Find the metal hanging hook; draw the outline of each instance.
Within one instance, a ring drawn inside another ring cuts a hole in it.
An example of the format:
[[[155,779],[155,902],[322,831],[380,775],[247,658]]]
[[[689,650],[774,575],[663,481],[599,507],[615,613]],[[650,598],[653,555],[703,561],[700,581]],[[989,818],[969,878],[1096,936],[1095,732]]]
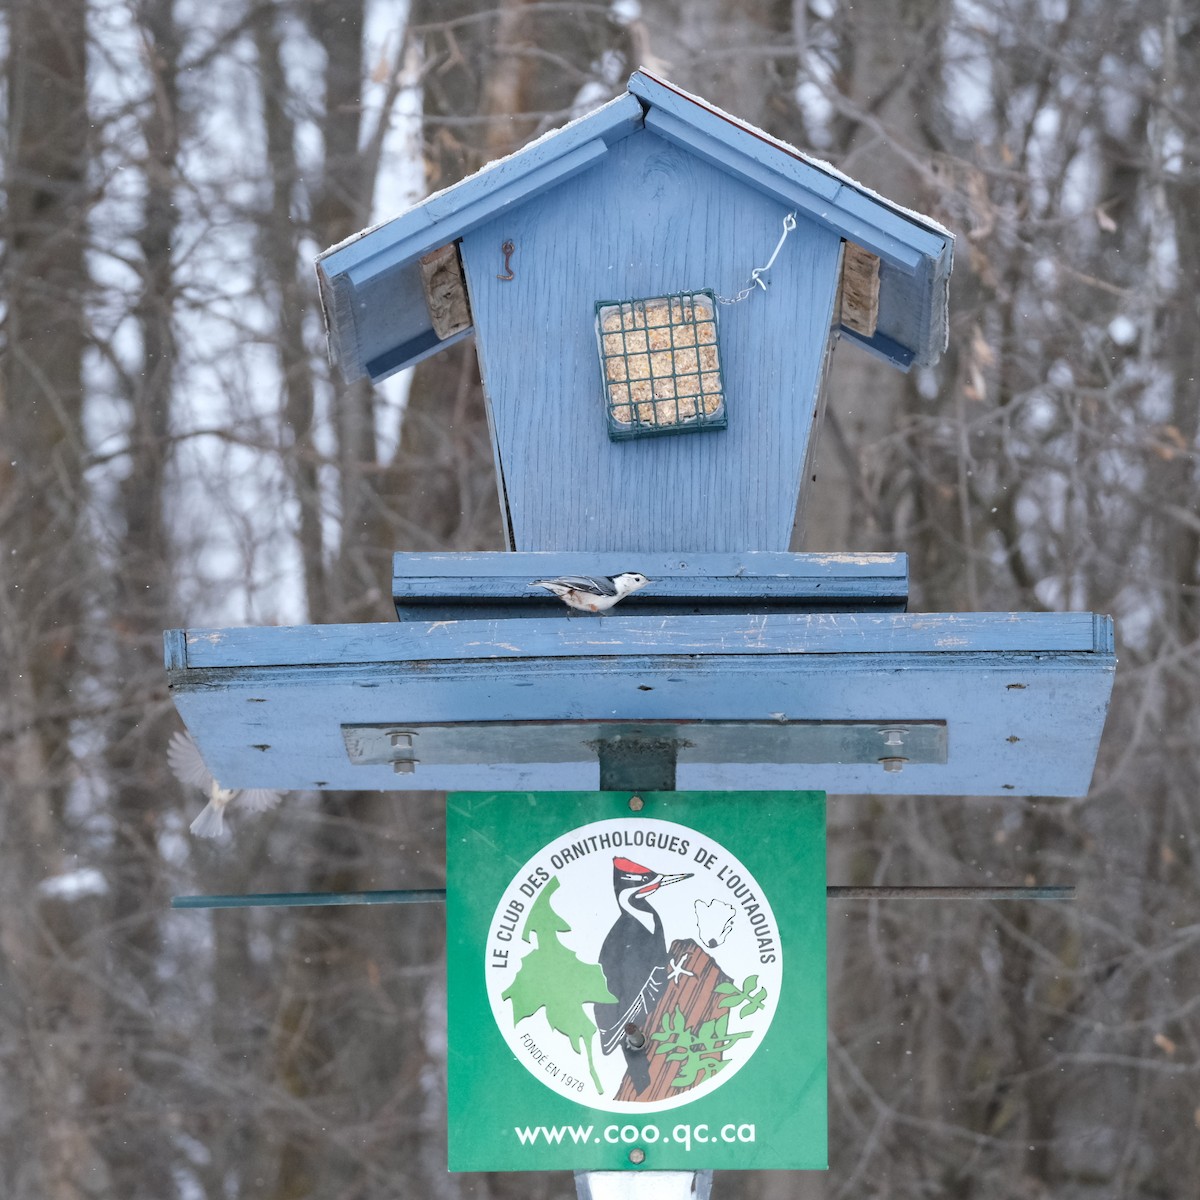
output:
[[[497,274],[497,279],[504,281],[509,281],[515,278],[511,263],[512,256],[515,251],[515,244],[510,240],[506,240],[502,245],[501,249],[504,256],[505,274]]]
[[[794,212],[788,212],[783,219],[783,231],[766,265],[752,269],[748,286],[739,291],[733,298],[719,296],[715,297],[719,303],[726,305],[736,304],[744,300],[751,294],[756,286],[766,291],[768,286],[761,277],[770,271],[790,233],[796,228],[798,215]]]

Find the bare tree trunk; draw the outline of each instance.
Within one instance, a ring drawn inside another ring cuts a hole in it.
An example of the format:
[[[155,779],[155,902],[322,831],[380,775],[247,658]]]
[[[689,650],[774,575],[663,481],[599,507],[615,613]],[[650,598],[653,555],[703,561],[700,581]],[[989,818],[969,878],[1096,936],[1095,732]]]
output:
[[[375,181],[371,161],[359,150],[364,142],[364,115],[362,106],[365,8],[363,0],[333,6],[311,0],[303,6],[313,34],[326,51],[325,98],[321,127],[325,161],[314,208],[317,236],[323,244],[334,244],[367,225]],[[340,543],[329,581],[329,620],[374,620],[388,614],[390,596],[389,550],[372,540],[377,491],[374,479],[376,459],[375,391],[366,380],[338,389],[333,415],[337,452]]]
[[[30,0],[11,9],[12,39],[23,47],[9,69],[6,245],[7,337],[0,415],[6,452],[0,465],[0,519],[6,547],[6,579],[13,580],[10,563],[20,568],[20,587],[5,589],[13,620],[4,623],[12,639],[6,659],[34,707],[20,719],[31,760],[42,765],[24,817],[38,838],[50,835],[60,818],[70,752],[65,742],[75,673],[81,655],[81,569],[86,580],[85,541],[80,519],[86,503],[82,474],[84,448],[82,427],[86,281],[84,223],[86,200],[85,4],[80,0],[49,9]]]
[[[88,1079],[84,1047],[99,1031],[85,998],[88,981],[80,965],[80,940],[87,928],[85,911],[39,895],[38,884],[65,868],[63,819],[74,770],[70,733],[84,639],[83,614],[92,558],[83,520],[85,510],[82,361],[86,343],[84,305],[89,280],[84,256],[87,204],[86,3],[68,0],[53,6],[20,0],[9,6],[5,243],[6,345],[0,369],[0,548],[4,584],[0,606],[0,808],[4,825],[0,915],[0,1005],[5,1027],[23,1036],[25,1052],[6,1057],[8,1163],[9,1196],[80,1200],[105,1183],[86,1116]]]
[[[330,909],[311,916],[291,914],[277,972],[270,1048],[277,1086],[288,1099],[272,1140],[273,1162],[259,1155],[271,1200],[297,1200],[318,1194],[373,1195],[397,1179],[381,1175],[380,1161],[403,1162],[403,1185],[412,1195],[445,1195],[444,1165],[431,1150],[427,1112],[430,1069],[425,1013],[443,942],[438,912],[416,911],[382,930],[379,915]],[[291,474],[301,505],[300,535],[310,617],[321,622],[390,618],[390,561],[393,545],[386,476],[376,450],[376,393],[371,384],[335,385],[331,422],[334,434],[338,533],[335,547],[326,546],[311,428],[315,404],[314,365],[303,340],[304,323],[315,315],[315,294],[296,280],[297,231],[289,202],[301,178],[278,42],[281,31],[264,12],[255,24],[272,172],[272,203],[262,241],[264,263],[285,310],[279,318],[286,418],[291,428]],[[339,241],[368,223],[379,150],[395,88],[371,130],[363,110],[365,4],[329,5],[313,1],[300,6],[312,35],[325,54],[325,93],[320,125],[325,154],[323,171],[312,192],[312,234],[321,245]],[[386,799],[330,792],[321,795],[311,852],[302,869],[303,886],[316,891],[350,891],[372,886],[379,867],[402,887],[423,860],[380,854],[406,825],[410,797]],[[439,859],[437,840],[424,824],[411,835],[412,852]],[[378,999],[386,994],[388,1007],[381,1027]],[[383,1105],[383,1114],[364,1107],[364,1103]],[[380,963],[397,963],[384,977]]]
[[[298,508],[298,537],[303,570],[306,610],[311,621],[325,621],[328,605],[324,536],[317,447],[313,437],[315,401],[312,357],[305,343],[305,324],[313,312],[312,288],[303,284],[298,275],[298,232],[293,215],[301,175],[296,160],[296,130],[289,103],[290,97],[281,60],[276,8],[267,5],[256,14],[254,25],[264,119],[271,203],[262,220],[260,243],[265,269],[275,288],[278,346],[283,393],[283,421],[287,439],[285,458]]]
[[[180,41],[172,0],[142,0],[136,10],[151,96],[142,130],[145,145],[144,196],[137,238],[141,255],[141,289],[134,311],[141,341],[141,361],[129,398],[129,467],[118,494],[118,567],[112,577],[111,611],[121,617],[114,623],[112,652],[121,666],[106,754],[115,835],[108,870],[116,933],[111,952],[112,987],[110,1020],[116,1053],[126,1065],[128,1094],[119,1116],[106,1124],[105,1153],[116,1186],[124,1195],[168,1198],[176,1193],[169,1152],[153,1121],[161,1106],[155,1013],[160,994],[162,938],[159,921],[167,896],[158,843],[166,783],[164,690],[161,677],[161,634],[171,617],[171,556],[164,516],[167,462],[177,353],[174,323],[176,289],[172,256],[177,231],[176,166],[180,146],[178,76]]]

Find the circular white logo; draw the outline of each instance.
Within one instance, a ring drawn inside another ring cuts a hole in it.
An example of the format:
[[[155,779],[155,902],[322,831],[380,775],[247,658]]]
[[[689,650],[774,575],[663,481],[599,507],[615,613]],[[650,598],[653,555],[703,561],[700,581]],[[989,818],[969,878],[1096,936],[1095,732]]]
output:
[[[717,841],[685,826],[659,819],[621,819],[598,821],[559,836],[530,858],[505,890],[490,924],[484,967],[489,1001],[500,1032],[523,1065],[549,1088],[581,1104],[607,1111],[660,1111],[686,1104],[721,1086],[752,1056],[767,1032],[780,992],[783,958],[777,925],[764,889],[737,858]]]

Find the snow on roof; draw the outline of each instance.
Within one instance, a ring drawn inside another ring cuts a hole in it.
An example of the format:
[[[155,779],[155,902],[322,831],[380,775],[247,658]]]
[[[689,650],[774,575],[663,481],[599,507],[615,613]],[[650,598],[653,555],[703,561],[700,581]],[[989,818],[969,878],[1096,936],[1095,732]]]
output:
[[[747,122],[734,116],[708,100],[691,93],[641,67],[637,73],[718,117],[750,135],[854,189],[898,214],[924,226],[931,231],[952,239],[953,233],[934,219],[897,203],[861,183],[826,161],[815,157]]]
[[[870,336],[843,325],[844,335],[902,369],[935,361],[945,347],[948,329],[948,278],[952,264],[954,235],[933,219],[887,199],[828,164],[646,71],[637,71],[621,96],[555,129],[393,216],[354,234],[317,256],[317,268],[332,357],[348,381],[366,375],[378,381],[470,334],[470,326],[444,338],[432,328],[417,262],[423,254],[460,238],[503,209],[526,202],[596,164],[619,139],[646,131],[672,141],[753,187],[775,196],[879,258],[878,323]]]

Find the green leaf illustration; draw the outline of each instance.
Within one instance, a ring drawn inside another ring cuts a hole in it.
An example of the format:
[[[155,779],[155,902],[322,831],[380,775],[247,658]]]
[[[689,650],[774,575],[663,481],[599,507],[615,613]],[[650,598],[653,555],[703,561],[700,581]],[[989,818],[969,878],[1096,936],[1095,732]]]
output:
[[[716,1074],[728,1064],[722,1054],[737,1041],[752,1036],[751,1032],[728,1033],[728,1011],[718,1018],[703,1022],[694,1034],[687,1026],[685,1016],[678,1006],[673,1013],[663,1015],[660,1031],[651,1033],[652,1038],[660,1043],[655,1052],[666,1055],[667,1061],[675,1061],[681,1064],[671,1086],[677,1088],[688,1087]],[[725,985],[718,985],[717,990]]]
[[[717,1001],[718,1006],[730,1009],[742,1004],[739,1015],[743,1019],[764,1007],[767,994],[766,988],[758,988],[758,974],[747,976],[740,990],[733,983],[722,983],[717,985],[713,992],[726,998]]]
[[[551,1027],[568,1038],[575,1051],[586,1053],[592,1080],[598,1093],[603,1093],[592,1056],[592,1040],[597,1028],[583,1006],[589,1003],[612,1003],[617,999],[608,989],[603,971],[598,964],[585,963],[559,941],[558,934],[570,932],[571,928],[553,908],[550,901],[560,882],[554,876],[544,887],[531,909],[521,935],[526,943],[536,938],[536,947],[522,958],[516,977],[501,997],[512,1002],[514,1025],[544,1008]]]

